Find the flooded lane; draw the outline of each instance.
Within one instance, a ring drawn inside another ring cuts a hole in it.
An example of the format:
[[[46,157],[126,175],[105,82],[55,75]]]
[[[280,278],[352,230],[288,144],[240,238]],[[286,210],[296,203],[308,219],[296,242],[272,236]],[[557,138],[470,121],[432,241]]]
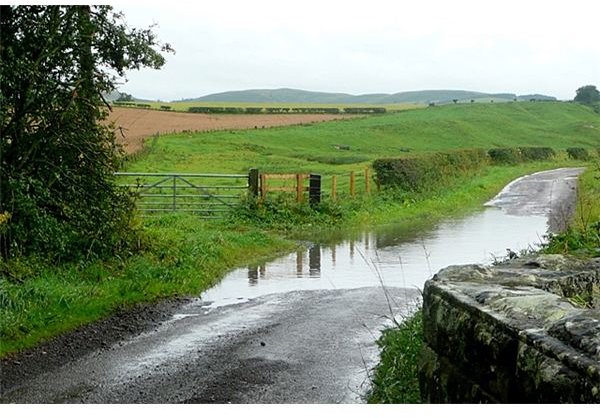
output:
[[[180,306],[173,316],[143,333],[79,358],[66,360],[60,367],[18,380],[9,387],[2,387],[1,402],[170,403],[182,402],[203,403],[312,403],[361,402],[369,384],[369,374],[378,361],[379,351],[375,342],[392,317],[402,318],[414,310],[423,284],[436,271],[450,264],[487,263],[506,255],[507,247],[516,252],[537,246],[546,233],[550,219],[574,201],[575,180],[581,169],[561,169],[531,175],[510,184],[480,212],[442,223],[426,231],[399,230],[389,226],[328,246],[316,245],[270,262],[235,270],[218,285],[191,302]]]
[[[422,289],[424,282],[440,269],[451,264],[488,263],[506,256],[508,247],[515,252],[537,248],[542,241],[547,229],[547,216],[513,216],[496,207],[489,207],[482,211],[458,220],[447,221],[428,231],[417,234],[395,229],[391,225],[386,228],[363,233],[361,237],[326,246],[317,244],[270,262],[238,269],[229,274],[215,287],[203,293],[201,299],[207,306],[216,307],[244,301],[264,295],[300,290],[347,289],[384,285],[394,287]]]
[[[226,276],[218,285],[202,294],[202,303],[209,307],[217,307],[249,300],[260,296],[297,290],[349,289],[383,285],[394,287],[422,289],[425,281],[441,268],[454,264],[489,263],[507,256],[508,249],[516,253],[526,250],[535,250],[542,244],[548,231],[564,226],[573,202],[572,197],[581,168],[564,168],[522,177],[510,183],[495,197],[486,203],[482,211],[462,218],[445,221],[430,230],[409,231],[390,225],[364,233],[359,238],[345,240],[337,244],[325,246],[314,243],[308,248],[270,262],[238,269]]]

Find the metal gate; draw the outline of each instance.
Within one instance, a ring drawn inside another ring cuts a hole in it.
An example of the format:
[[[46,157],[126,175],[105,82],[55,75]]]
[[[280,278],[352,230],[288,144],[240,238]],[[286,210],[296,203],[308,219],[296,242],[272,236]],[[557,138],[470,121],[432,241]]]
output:
[[[149,216],[169,212],[189,212],[204,218],[221,218],[248,192],[250,175],[236,174],[198,174],[176,173],[138,173],[118,172],[114,175],[123,179],[119,181],[122,187],[126,187],[134,192],[137,198],[137,205],[143,216]]]

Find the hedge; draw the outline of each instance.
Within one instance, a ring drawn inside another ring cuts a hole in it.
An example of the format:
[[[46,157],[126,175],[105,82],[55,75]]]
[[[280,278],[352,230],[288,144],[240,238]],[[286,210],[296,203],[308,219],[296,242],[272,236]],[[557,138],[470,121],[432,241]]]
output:
[[[520,153],[518,148],[496,148],[488,150],[488,154],[493,163],[498,164],[517,164],[521,162],[521,158]]]
[[[587,149],[578,147],[570,147],[572,148],[567,148],[566,151],[569,157],[573,159],[582,160],[586,161],[590,159],[590,155]]]
[[[378,159],[373,162],[373,167],[380,185],[408,192],[416,192],[433,189],[447,184],[449,179],[475,173],[490,163],[486,150],[474,149],[431,154],[413,158],[407,157]]]
[[[523,147],[519,148],[496,148],[488,151],[481,149],[462,150],[411,157],[387,158],[375,160],[372,164],[380,185],[408,192],[416,192],[441,187],[448,183],[449,179],[473,174],[484,167],[491,164],[516,164],[522,162],[538,160],[546,160],[554,157],[556,153],[551,147]],[[572,157],[581,159],[588,155],[587,150],[580,148],[570,148]],[[581,149],[586,153],[582,154]]]
[[[530,161],[547,160],[552,158],[556,156],[556,152],[552,148],[548,147],[521,147],[519,149],[522,161]]]
[[[521,147],[519,148],[496,148],[488,150],[488,154],[493,163],[498,164],[517,164],[522,162],[546,160],[550,159],[556,156],[556,152],[550,147]]]
[[[386,108],[370,107],[352,107],[350,108],[345,108],[343,109],[345,113],[356,114],[379,114],[386,113]]]

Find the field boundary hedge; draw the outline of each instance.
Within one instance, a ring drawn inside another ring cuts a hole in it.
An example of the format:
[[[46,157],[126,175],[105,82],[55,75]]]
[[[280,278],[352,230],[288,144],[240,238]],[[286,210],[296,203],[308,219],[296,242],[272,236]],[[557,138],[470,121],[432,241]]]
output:
[[[480,149],[469,149],[435,153],[413,157],[384,158],[375,160],[373,164],[377,182],[382,186],[406,192],[420,192],[442,187],[447,184],[453,179],[474,174],[489,165],[512,165],[526,162],[550,160],[557,155],[556,151],[549,147],[517,147],[515,148],[496,148],[488,150]],[[572,158],[584,159],[588,154],[586,149],[580,150],[568,149],[567,153]]]
[[[343,108],[335,107],[250,107],[232,106],[228,107],[222,106],[193,106],[186,109],[188,113],[225,114],[385,114],[388,110],[383,107],[347,107]],[[121,101],[113,102],[113,105],[123,107],[152,108],[151,104]],[[158,108],[153,108],[157,110],[169,111],[173,110],[171,106],[162,105]],[[187,112],[182,109],[181,112]]]

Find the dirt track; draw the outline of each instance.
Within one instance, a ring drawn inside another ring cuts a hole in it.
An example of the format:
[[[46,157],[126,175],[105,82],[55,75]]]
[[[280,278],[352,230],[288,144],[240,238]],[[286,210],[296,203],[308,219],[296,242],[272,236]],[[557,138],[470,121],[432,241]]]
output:
[[[139,151],[142,147],[144,139],[156,134],[169,134],[188,130],[195,131],[206,131],[236,129],[253,129],[302,124],[358,117],[354,115],[293,114],[287,115],[222,115],[200,114],[114,107],[107,121],[115,123],[117,141],[125,146],[125,151],[129,154]]]

